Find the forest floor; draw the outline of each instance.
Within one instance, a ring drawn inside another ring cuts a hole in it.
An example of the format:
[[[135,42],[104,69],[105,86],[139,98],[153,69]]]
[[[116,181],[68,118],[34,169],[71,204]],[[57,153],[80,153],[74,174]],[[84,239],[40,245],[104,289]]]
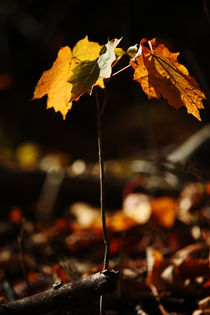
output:
[[[110,243],[110,257],[109,268],[119,272],[119,279],[116,291],[112,289],[105,295],[106,307],[106,314],[114,315],[155,314],[190,314],[197,315],[210,313],[210,264],[209,257],[210,235],[209,224],[210,220],[210,181],[183,181],[173,174],[162,170],[159,174],[136,174],[123,182],[120,169],[124,172],[129,166],[123,161],[108,163],[105,168],[108,179],[106,183],[108,208],[112,203],[117,206],[107,212],[107,226]],[[83,174],[84,166],[80,160],[65,173],[56,171],[44,176],[42,172],[23,170],[19,172],[12,170],[2,177],[9,178],[15,174],[16,185],[11,186],[5,180],[1,190],[7,191],[11,198],[9,203],[5,192],[1,202],[0,243],[0,297],[1,305],[6,305],[32,295],[54,289],[58,291],[65,285],[85,278],[102,270],[104,250],[100,213],[98,206],[98,182]],[[66,305],[54,307],[51,311],[46,312],[40,303],[38,314],[99,314],[99,296],[88,302],[82,295],[78,307],[66,311]],[[35,194],[23,196],[24,202],[13,201],[12,194],[19,195],[25,191],[36,190],[41,182],[43,188]],[[109,169],[115,170],[115,178],[110,178]],[[97,175],[97,167],[92,165],[91,172]],[[132,168],[139,166],[138,162],[132,161]],[[173,184],[167,186],[167,177]],[[31,303],[31,313],[33,313],[33,303]]]

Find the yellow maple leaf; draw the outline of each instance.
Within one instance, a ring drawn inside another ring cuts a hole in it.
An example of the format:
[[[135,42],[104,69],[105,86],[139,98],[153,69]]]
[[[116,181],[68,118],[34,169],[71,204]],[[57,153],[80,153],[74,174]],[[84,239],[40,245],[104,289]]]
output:
[[[46,95],[48,96],[47,101],[47,109],[52,108],[56,111],[60,111],[65,120],[66,115],[72,106],[72,101],[77,99],[72,99],[72,92],[73,84],[69,82],[71,76],[75,67],[82,61],[88,60],[89,61],[99,58],[102,47],[98,43],[89,41],[87,35],[85,38],[77,42],[72,51],[68,46],[63,47],[59,50],[58,55],[56,59],[51,68],[43,73],[35,88],[34,92],[33,99],[41,98]],[[103,78],[98,78],[97,82],[94,84],[104,88]]]
[[[98,86],[104,89],[105,87],[104,82],[104,78],[99,77],[95,84],[94,85],[94,86]]]
[[[72,54],[71,50],[67,45],[59,50],[57,58],[53,64],[53,66],[48,71],[44,71],[40,79],[37,84],[34,92],[33,99],[40,98],[48,94],[47,103],[47,108],[54,108],[55,112],[60,111],[64,119],[65,119],[67,112],[72,108],[72,102],[70,102],[72,86],[72,84],[68,82],[69,76],[70,78],[71,68]]]
[[[103,77],[109,77],[111,74],[111,65],[116,58],[114,50],[120,40],[115,39],[102,46],[95,42],[89,41],[87,35],[83,39],[77,42],[72,51],[67,45],[59,50],[57,58],[50,69],[44,72],[38,82],[32,99],[40,98],[46,95],[48,96],[47,101],[47,108],[54,108],[55,112],[60,111],[64,119],[65,119],[67,112],[71,109],[73,101],[77,101],[83,93],[91,93],[94,86],[98,86],[105,89]]]
[[[203,92],[201,91],[199,86],[194,77],[190,76],[187,69],[181,64],[177,60],[179,53],[172,53],[162,44],[158,44],[155,38],[148,42],[150,46],[150,49],[144,45],[147,39],[142,39],[140,45],[140,50],[135,57],[131,59],[130,64],[135,70],[133,79],[140,83],[143,90],[148,96],[150,98],[159,98],[161,95],[168,100],[169,104],[176,108],[183,106],[187,107],[187,112],[195,116],[199,120],[201,120],[199,110],[203,108],[202,100],[206,98]]]
[[[92,90],[94,86],[98,86],[105,89],[103,78],[100,78],[99,75],[98,60],[102,51],[104,47],[100,45],[96,42],[89,41],[88,36],[84,36],[86,37],[77,42],[72,51],[73,58],[71,68],[71,76],[69,82],[73,83],[72,97],[72,101],[79,98],[82,94],[87,93],[91,94]]]
[[[79,40],[73,48],[72,53],[75,58],[75,61],[94,60],[99,57],[102,46],[97,43],[98,42],[93,42],[88,40],[88,36],[84,36],[86,37],[80,40]]]
[[[88,60],[93,60],[97,59],[100,55],[101,50],[103,46],[99,45],[97,42],[93,42],[88,40],[88,36],[86,34],[85,38],[78,41],[74,47],[72,52],[74,57],[75,57],[75,61],[77,60],[81,61]],[[102,78],[98,78],[98,79],[94,85],[94,86],[98,86],[102,88],[105,88],[103,79]]]

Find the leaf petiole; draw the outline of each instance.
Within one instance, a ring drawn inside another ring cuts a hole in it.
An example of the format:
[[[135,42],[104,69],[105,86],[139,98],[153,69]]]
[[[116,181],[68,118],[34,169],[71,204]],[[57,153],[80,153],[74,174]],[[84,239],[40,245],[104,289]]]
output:
[[[131,66],[129,63],[128,65],[116,72],[111,75],[111,77],[116,76],[117,75]]]

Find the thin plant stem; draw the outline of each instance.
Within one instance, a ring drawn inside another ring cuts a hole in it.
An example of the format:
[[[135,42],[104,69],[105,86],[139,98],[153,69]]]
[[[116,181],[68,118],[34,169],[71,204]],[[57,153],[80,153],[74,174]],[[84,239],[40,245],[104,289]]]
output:
[[[105,247],[104,259],[104,263],[103,268],[104,270],[108,269],[109,259],[109,242],[106,224],[105,202],[105,193],[104,172],[104,161],[103,150],[102,129],[102,113],[104,109],[106,100],[106,88],[105,90],[104,101],[102,107],[100,107],[98,93],[96,88],[96,95],[97,115],[97,122],[98,142],[98,157],[100,173],[100,205],[102,224],[102,228]]]
[[[105,195],[104,174],[104,159],[103,152],[102,131],[102,116],[105,106],[106,101],[107,103],[107,88],[105,88],[103,104],[100,108],[98,93],[96,88],[96,94],[97,116],[97,122],[98,144],[98,156],[100,172],[100,206],[102,225],[103,237],[105,246],[104,259],[103,270],[104,270],[108,269],[110,252],[109,248],[110,246],[107,230],[106,223],[105,202]],[[103,315],[105,307],[104,306],[104,300],[103,296],[100,296],[100,315]]]

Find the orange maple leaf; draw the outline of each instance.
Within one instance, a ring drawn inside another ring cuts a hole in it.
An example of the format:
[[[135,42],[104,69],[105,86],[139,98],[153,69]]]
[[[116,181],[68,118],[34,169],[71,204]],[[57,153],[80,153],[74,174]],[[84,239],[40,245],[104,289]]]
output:
[[[177,109],[182,106],[186,106],[188,113],[194,115],[199,120],[201,120],[199,110],[203,108],[202,100],[206,98],[203,92],[201,91],[199,86],[194,77],[190,76],[187,69],[181,64],[177,60],[179,53],[171,53],[164,44],[158,44],[156,38],[155,38],[148,42],[150,49],[144,45],[147,39],[142,39],[140,43],[140,47],[139,51],[135,57],[131,59],[130,64],[135,70],[133,79],[140,83],[143,90],[148,96],[150,98],[159,98],[161,95],[168,100],[168,103]]]
[[[72,106],[72,102],[70,102],[72,86],[72,84],[68,82],[70,76],[71,70],[71,66],[72,54],[71,50],[67,45],[59,50],[57,58],[53,64],[53,66],[48,71],[44,71],[40,79],[37,84],[34,92],[33,99],[40,98],[48,94],[47,103],[47,109],[53,107],[56,112],[59,111],[62,113],[64,120],[68,111]]]

